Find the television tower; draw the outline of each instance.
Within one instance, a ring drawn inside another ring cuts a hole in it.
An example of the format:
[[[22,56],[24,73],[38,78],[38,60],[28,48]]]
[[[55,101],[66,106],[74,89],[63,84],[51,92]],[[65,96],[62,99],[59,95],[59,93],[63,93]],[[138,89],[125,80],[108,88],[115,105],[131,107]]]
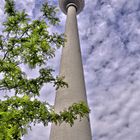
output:
[[[67,16],[66,24],[65,29],[66,41],[63,48],[62,53],[61,61],[60,76],[65,76],[65,80],[68,84],[68,88],[62,88],[58,90],[56,94],[55,105],[55,112],[59,112],[67,108],[74,103],[78,103],[79,101],[83,101],[87,102],[87,101],[84,78],[83,71],[82,63],[80,46],[78,30],[77,21],[76,15],[80,13],[83,10],[84,6],[84,0],[59,0],[59,4],[61,9]],[[59,125],[52,124],[51,132],[50,136],[50,140],[91,140],[91,132],[89,119],[85,118],[80,121],[78,120],[75,121],[73,126],[71,127],[69,124],[63,123],[59,126]]]

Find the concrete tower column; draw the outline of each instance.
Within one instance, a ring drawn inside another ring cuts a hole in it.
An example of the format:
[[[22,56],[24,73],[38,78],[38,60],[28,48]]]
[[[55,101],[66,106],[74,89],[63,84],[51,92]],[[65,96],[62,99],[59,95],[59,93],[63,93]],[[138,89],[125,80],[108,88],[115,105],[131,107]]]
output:
[[[65,80],[68,84],[68,88],[62,88],[57,91],[56,95],[55,104],[55,108],[56,112],[62,111],[63,110],[68,107],[74,103],[78,103],[79,101],[83,101],[87,102],[86,92],[85,88],[85,84],[84,80],[82,63],[80,47],[78,31],[76,14],[77,15],[83,9],[84,5],[84,0],[59,0],[60,7],[65,14],[67,14],[67,18],[65,30],[66,40],[64,47],[62,51],[61,64],[60,72],[60,76],[65,76]],[[51,130],[50,140],[91,140],[91,133],[89,119],[85,118],[81,120],[83,121],[76,120],[72,128],[69,124],[63,123],[59,126],[53,124]]]

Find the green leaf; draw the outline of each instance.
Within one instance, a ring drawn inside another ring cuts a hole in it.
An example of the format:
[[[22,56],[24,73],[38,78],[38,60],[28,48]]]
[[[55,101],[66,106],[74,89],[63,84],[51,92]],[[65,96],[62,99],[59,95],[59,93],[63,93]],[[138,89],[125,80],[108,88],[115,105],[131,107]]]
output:
[[[10,91],[15,94],[12,97],[10,96],[5,97],[3,100],[0,100],[0,140],[21,140],[21,137],[27,133],[27,129],[30,128],[32,123],[35,125],[38,123],[42,123],[45,127],[50,122],[59,125],[63,122],[69,123],[72,126],[77,118],[87,117],[87,115],[90,111],[85,103],[81,102],[79,103],[75,103],[66,109],[62,110],[60,113],[56,113],[51,105],[46,102],[48,101],[42,102],[37,98],[41,95],[41,90],[44,84],[49,83],[53,85],[57,90],[61,87],[68,87],[68,84],[64,81],[64,77],[54,76],[54,72],[53,68],[47,67],[48,60],[54,57],[56,49],[62,47],[64,43],[64,35],[56,33],[50,33],[49,30],[50,25],[55,25],[59,23],[59,19],[57,16],[57,7],[53,6],[46,3],[42,6],[42,17],[33,20],[29,18],[29,17],[25,10],[20,9],[20,11],[15,9],[15,4],[14,0],[5,0],[5,13],[7,17],[6,21],[3,23],[4,27],[3,33],[0,37],[0,72],[1,76],[0,81],[0,88],[1,92]],[[23,71],[22,66],[27,66],[30,73],[38,67],[38,74],[31,78]]]

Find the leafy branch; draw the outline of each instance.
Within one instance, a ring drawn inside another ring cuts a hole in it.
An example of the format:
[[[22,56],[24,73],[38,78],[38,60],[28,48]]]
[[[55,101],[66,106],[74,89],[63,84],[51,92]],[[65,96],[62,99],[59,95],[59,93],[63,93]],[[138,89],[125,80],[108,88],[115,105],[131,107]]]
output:
[[[48,28],[49,30],[49,25],[55,25],[59,23],[59,18],[56,16],[57,12],[57,8],[47,3],[43,4],[41,11],[42,13],[42,18],[38,19],[32,20],[24,10],[20,11],[16,10],[15,6],[15,2],[12,0],[5,0],[5,14],[7,15],[7,19],[3,24],[4,27],[3,34],[0,35],[0,74],[3,76],[0,80],[0,92],[9,91],[14,91],[15,95],[11,97],[5,98],[4,100],[0,100],[0,140],[20,140],[23,135],[27,133],[27,128],[30,128],[32,123],[35,125],[37,123],[43,123],[45,127],[50,122],[60,125],[63,122],[69,123],[72,126],[74,122],[77,118],[82,118],[86,116],[90,112],[86,104],[82,102],[73,104],[69,108],[64,110],[57,114],[51,106],[47,102],[43,102],[39,101],[36,97],[40,96],[40,91],[44,84],[49,83],[53,84],[56,90],[62,87],[68,87],[68,84],[64,81],[64,77],[54,76],[53,73],[54,69],[47,67],[47,61],[55,56],[55,50],[63,46],[64,42],[64,36],[56,33],[50,34]],[[28,75],[22,70],[21,65],[27,65],[31,70],[38,68],[39,72],[39,76],[32,78],[28,78]]]

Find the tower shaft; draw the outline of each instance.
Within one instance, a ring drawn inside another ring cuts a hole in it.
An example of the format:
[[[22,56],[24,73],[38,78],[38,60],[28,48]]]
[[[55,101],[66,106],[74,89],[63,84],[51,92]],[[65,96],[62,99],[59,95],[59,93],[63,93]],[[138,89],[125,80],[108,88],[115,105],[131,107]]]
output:
[[[63,110],[68,107],[74,103],[78,103],[79,101],[83,101],[87,102],[85,86],[83,73],[83,69],[82,64],[80,47],[78,31],[76,13],[76,8],[74,5],[70,5],[67,10],[67,18],[65,30],[66,40],[64,47],[62,51],[61,64],[60,72],[60,76],[65,76],[65,80],[68,84],[68,88],[62,88],[58,90],[56,94],[55,105],[55,111],[58,112]],[[50,140],[91,140],[91,133],[89,121],[86,117],[80,121],[78,120],[75,121],[73,126],[71,127],[69,124],[63,123],[59,126],[60,125],[57,126],[53,124],[52,127],[51,131]]]

